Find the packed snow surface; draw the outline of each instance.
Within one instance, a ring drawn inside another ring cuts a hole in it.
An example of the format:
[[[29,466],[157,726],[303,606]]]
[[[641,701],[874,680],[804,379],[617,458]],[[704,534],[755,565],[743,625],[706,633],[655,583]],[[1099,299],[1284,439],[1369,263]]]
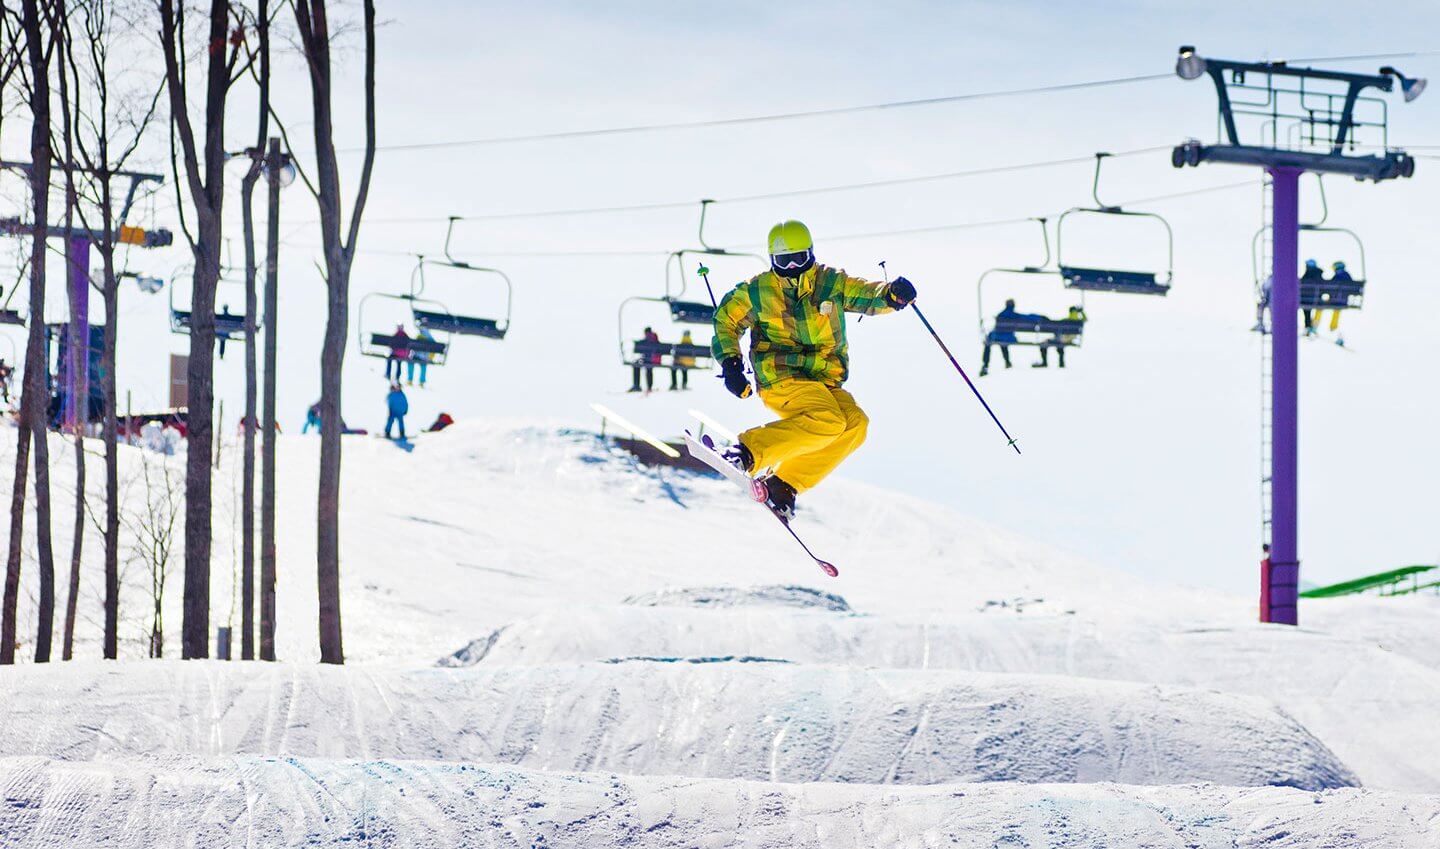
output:
[[[1103,846],[1436,847],[1440,833],[1440,599],[1345,599],[1305,604],[1301,629],[1254,624],[1253,601],[1185,587],[1155,586],[917,499],[835,479],[805,498],[796,526],[842,573],[825,579],[778,525],[716,477],[642,467],[590,431],[501,421],[460,424],[401,449],[375,438],[346,439],[342,545],[346,667],[315,666],[314,440],[281,438],[279,664],[144,661],[151,575],[133,547],[126,552],[122,663],[82,662],[0,669],[0,846],[78,845],[675,846]],[[233,621],[238,514],[220,485],[212,625]],[[121,467],[132,493],[184,460],[127,448]],[[181,616],[178,558],[162,606],[173,644]],[[88,541],[82,604],[97,606],[99,540]],[[33,633],[34,569],[22,579],[22,633]],[[97,655],[98,623],[81,619],[76,656]],[[55,480],[66,481],[73,452],[55,449]],[[56,510],[56,543],[68,539],[67,510]],[[220,474],[231,474],[238,452],[225,452]]]

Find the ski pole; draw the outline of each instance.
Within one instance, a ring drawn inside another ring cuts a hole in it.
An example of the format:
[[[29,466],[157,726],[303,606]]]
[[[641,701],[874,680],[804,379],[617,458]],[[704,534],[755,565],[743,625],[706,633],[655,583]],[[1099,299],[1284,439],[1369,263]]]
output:
[[[697,273],[701,276],[705,283],[710,299],[712,303],[712,307],[718,309],[718,304],[714,295],[708,276],[709,269],[701,262],[697,269]]]
[[[910,306],[923,323],[926,329],[935,340],[952,364],[960,374],[1007,440],[1009,445],[1014,448],[1017,454],[1022,453],[1018,447],[1016,439],[1010,436],[996,415],[930,323],[915,303],[911,302]]]

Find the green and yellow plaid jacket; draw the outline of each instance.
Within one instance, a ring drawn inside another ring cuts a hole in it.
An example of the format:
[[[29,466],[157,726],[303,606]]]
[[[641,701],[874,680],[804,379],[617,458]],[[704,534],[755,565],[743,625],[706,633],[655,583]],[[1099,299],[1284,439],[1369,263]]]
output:
[[[816,264],[795,280],[786,279],[768,270],[737,286],[721,300],[715,313],[712,347],[717,360],[741,354],[740,339],[747,329],[751,332],[750,355],[757,383],[762,389],[791,378],[814,380],[835,388],[841,385],[849,374],[844,312],[872,315],[894,311],[886,300],[888,286],[847,275],[844,271]]]

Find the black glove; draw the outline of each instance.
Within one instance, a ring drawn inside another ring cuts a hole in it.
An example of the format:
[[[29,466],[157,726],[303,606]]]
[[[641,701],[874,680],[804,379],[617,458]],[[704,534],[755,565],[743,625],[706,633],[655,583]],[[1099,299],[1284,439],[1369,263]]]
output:
[[[739,398],[743,399],[748,397],[752,392],[752,388],[744,372],[744,366],[742,358],[738,356],[730,356],[721,361],[722,376],[727,390]]]
[[[917,293],[913,284],[904,277],[900,276],[890,283],[886,296],[886,302],[892,307],[898,310],[904,309],[908,305],[916,298]]]

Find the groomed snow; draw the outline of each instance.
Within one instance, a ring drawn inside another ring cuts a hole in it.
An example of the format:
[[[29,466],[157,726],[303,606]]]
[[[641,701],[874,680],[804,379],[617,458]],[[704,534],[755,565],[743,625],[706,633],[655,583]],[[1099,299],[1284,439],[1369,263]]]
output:
[[[0,695],[0,752],[88,760],[166,753],[445,760],[517,765],[552,771],[587,771],[799,782],[926,784],[972,781],[1178,783],[1205,781],[1236,786],[1281,785],[1313,790],[1355,785],[1355,777],[1298,723],[1263,700],[1206,691],[1073,678],[803,665],[752,658],[693,658],[676,660],[631,659],[577,666],[497,667],[402,672],[224,663],[155,662],[135,671],[91,662],[62,676],[30,667],[7,681],[20,696]]]
[[[832,849],[836,847],[1012,846],[1093,849],[1144,847],[1307,849],[1342,847],[1432,849],[1440,840],[1440,798],[1358,789],[1309,792],[1285,788],[1229,788],[1210,784],[1142,788],[1110,784],[955,784],[931,787],[883,787],[620,776],[603,773],[554,774],[473,764],[353,760],[164,757],[151,759],[76,763],[17,757],[0,760],[0,832],[23,846],[186,846],[587,847],[745,847],[749,849]]]

